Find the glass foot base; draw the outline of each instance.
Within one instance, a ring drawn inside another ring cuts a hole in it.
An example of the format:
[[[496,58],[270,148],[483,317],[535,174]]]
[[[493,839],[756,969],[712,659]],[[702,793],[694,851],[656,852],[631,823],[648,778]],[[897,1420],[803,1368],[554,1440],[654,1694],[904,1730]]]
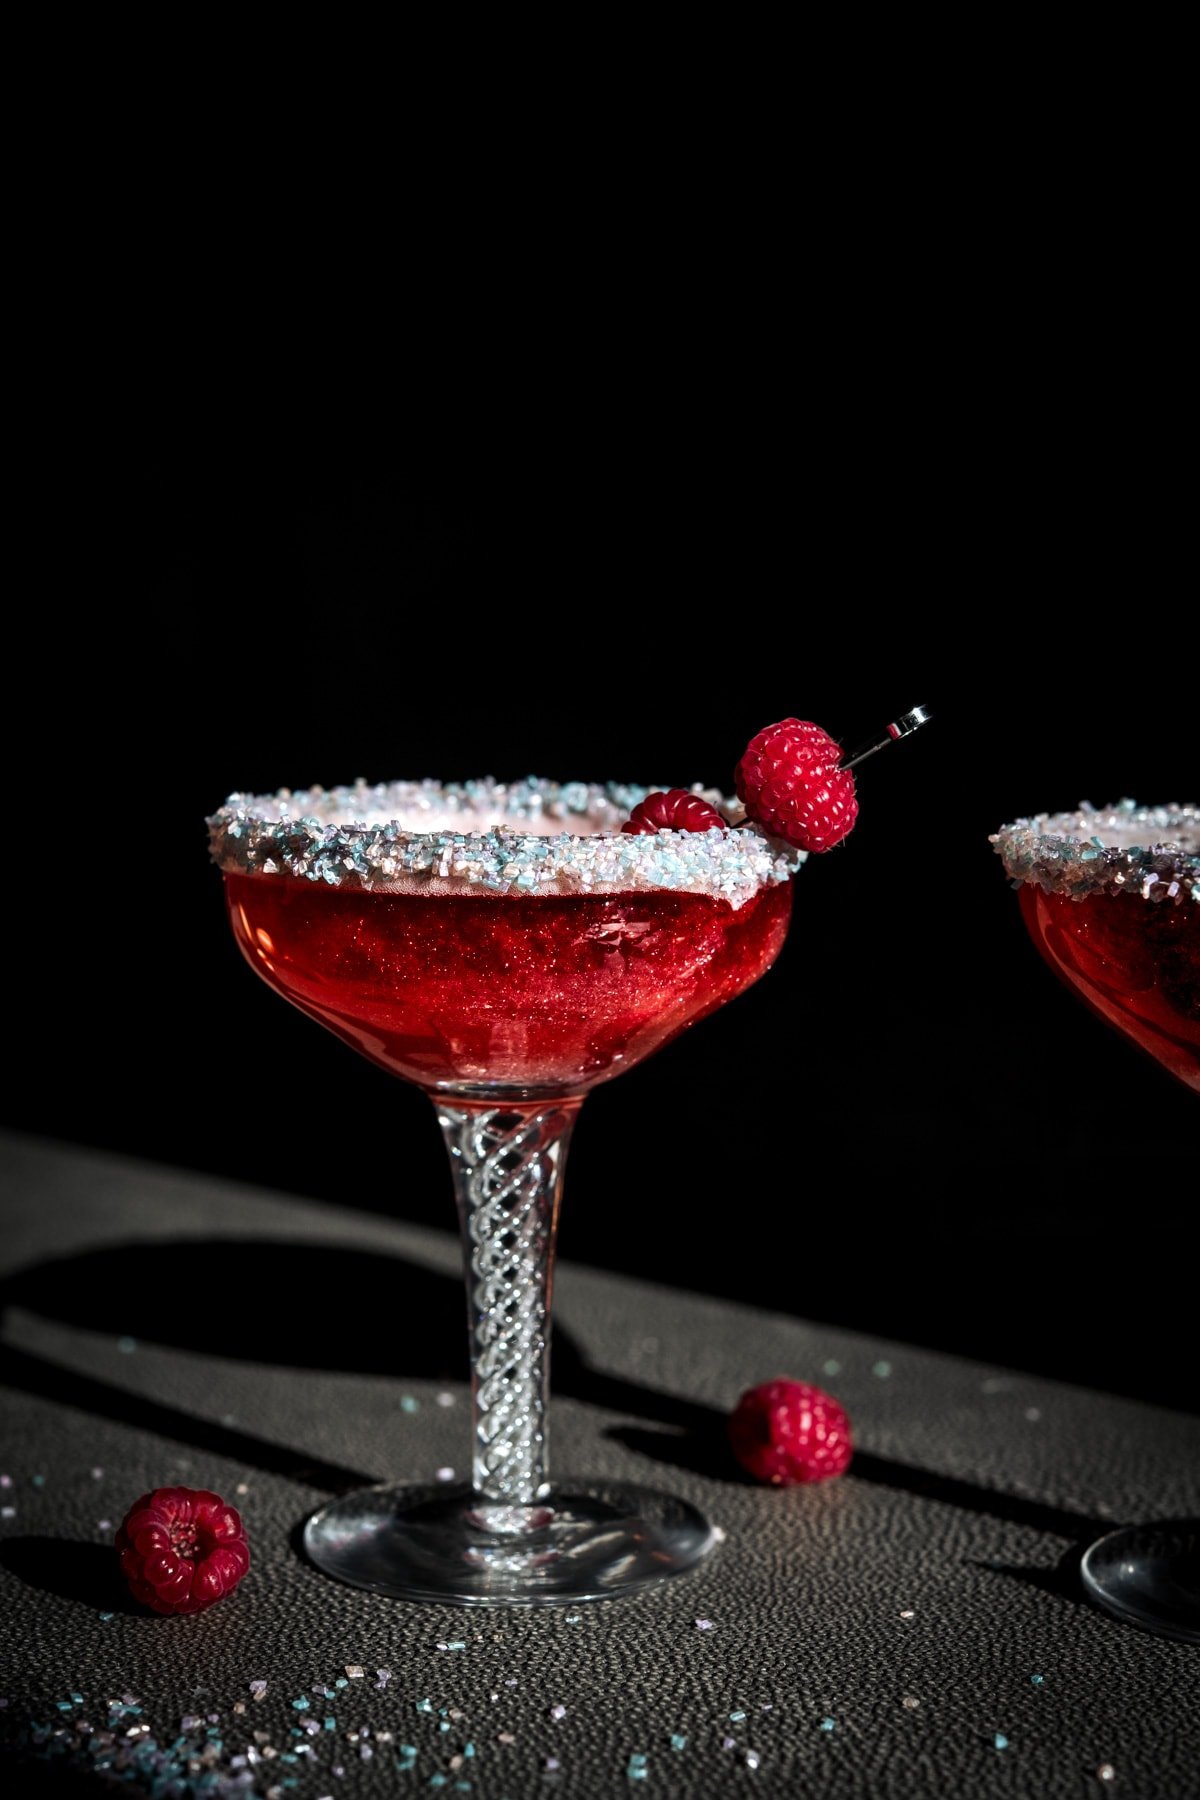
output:
[[[1095,1541],[1084,1554],[1080,1571],[1085,1589],[1095,1602],[1117,1617],[1155,1633],[1188,1642],[1200,1643],[1200,1518],[1156,1522],[1118,1529]]]
[[[707,1555],[716,1540],[711,1527],[693,1507],[677,1498],[627,1483],[570,1482],[536,1507],[487,1506],[465,1487],[380,1487],[357,1491],[323,1506],[305,1522],[303,1548],[315,1566],[344,1583],[398,1598],[466,1604],[553,1604],[614,1597],[689,1571]]]

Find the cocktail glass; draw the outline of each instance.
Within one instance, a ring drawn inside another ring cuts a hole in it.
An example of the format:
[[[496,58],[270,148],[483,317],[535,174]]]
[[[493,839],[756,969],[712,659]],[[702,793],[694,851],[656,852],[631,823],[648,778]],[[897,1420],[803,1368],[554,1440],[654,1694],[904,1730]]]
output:
[[[1075,813],[1041,814],[1005,825],[990,839],[1017,891],[1021,913],[1029,935],[1056,976],[1098,1016],[1185,1086],[1200,1094],[1200,807],[1181,804],[1144,807],[1126,799],[1104,809],[1085,804]],[[1200,1518],[1186,1518],[1126,1526],[1107,1534],[1088,1547],[1081,1561],[1081,1578],[1090,1597],[1114,1615],[1163,1635],[1200,1642]]]
[[[715,1539],[701,1513],[680,1497],[605,1479],[550,1481],[546,1434],[554,1243],[567,1149],[581,1103],[591,1089],[635,1065],[757,981],[777,958],[789,926],[793,879],[806,854],[743,822],[739,804],[709,792],[724,822],[706,831],[620,832],[645,788],[530,781],[508,786],[489,781],[450,785],[422,782],[232,797],[207,823],[236,943],[250,965],[274,990],[369,1059],[430,1095],[447,1145],[464,1250],[471,1370],[473,1469],[469,1485],[381,1486],[332,1500],[307,1520],[303,1539],[311,1561],[339,1580],[389,1595],[468,1603],[549,1603],[614,1596],[692,1569]]]

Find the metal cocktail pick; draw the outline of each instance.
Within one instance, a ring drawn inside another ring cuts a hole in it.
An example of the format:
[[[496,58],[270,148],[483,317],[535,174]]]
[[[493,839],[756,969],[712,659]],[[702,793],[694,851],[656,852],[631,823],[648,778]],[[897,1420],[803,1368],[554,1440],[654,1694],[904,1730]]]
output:
[[[862,743],[840,762],[839,769],[844,770],[852,768],[890,743],[910,734],[931,719],[931,713],[929,707],[915,707],[887,726],[881,734]]]

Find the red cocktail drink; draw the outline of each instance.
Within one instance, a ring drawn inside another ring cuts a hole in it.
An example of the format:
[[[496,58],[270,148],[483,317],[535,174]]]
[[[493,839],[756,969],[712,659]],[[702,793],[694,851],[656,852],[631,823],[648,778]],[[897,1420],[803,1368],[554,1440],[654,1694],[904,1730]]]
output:
[[[405,782],[232,797],[206,822],[236,944],[253,970],[280,995],[371,1061],[430,1095],[447,1147],[460,1224],[470,1334],[472,1479],[451,1487],[378,1484],[336,1498],[307,1518],[302,1539],[311,1562],[342,1582],[404,1599],[526,1605],[611,1597],[687,1572],[711,1551],[718,1534],[686,1498],[618,1479],[549,1481],[546,1440],[552,1277],[564,1168],[573,1126],[589,1089],[635,1066],[763,977],[783,947],[791,915],[793,879],[809,855],[843,843],[858,814],[853,766],[927,721],[928,708],[914,708],[849,755],[814,722],[789,717],[755,734],[735,768],[736,800],[713,789],[542,781]],[[669,1122],[655,1118],[656,1184],[673,1159]],[[722,1197],[721,1213],[736,1221],[754,1197],[750,1190]],[[680,1231],[695,1230],[696,1207],[680,1201]],[[724,1129],[711,1103],[702,1125]]]
[[[427,1090],[568,1094],[581,1092],[633,1066],[756,981],[776,958],[786,935],[792,900],[791,882],[763,888],[739,908],[711,894],[653,891],[592,895],[423,894],[378,892],[226,871],[226,899],[236,940],[254,970],[282,995],[383,1068]]]
[[[410,782],[230,799],[208,823],[235,941],[248,964],[279,994],[374,1063],[430,1094],[445,1139],[460,1219],[469,1317],[472,1393],[472,1476],[468,1485],[368,1487],[323,1506],[307,1520],[303,1541],[313,1563],[349,1584],[406,1598],[532,1605],[611,1596],[684,1572],[709,1553],[716,1535],[693,1505],[669,1493],[591,1477],[555,1487],[548,1479],[546,1439],[552,1268],[567,1145],[583,1098],[743,992],[770,968],[786,940],[794,876],[807,856],[718,794],[534,781],[505,786],[489,781],[450,785]],[[662,824],[632,816],[643,803],[655,806]],[[824,822],[827,806],[822,775],[813,804]]]
[[[1144,808],[1126,799],[1104,809],[1085,804],[1075,813],[1041,814],[1005,825],[990,838],[1018,892],[1020,912],[1030,937],[1053,972],[1091,1011],[1188,1088],[1200,1093],[1200,806],[1174,804]],[[1083,1590],[1117,1619],[1174,1639],[1200,1644],[1200,1584],[1197,1579],[1200,1519],[1189,1517],[1129,1525],[1106,1532],[1085,1548],[1078,1565]],[[1120,1303],[1119,1257],[1142,1249],[1134,1231],[1111,1231],[1115,1300]],[[1149,1237],[1151,1255],[1137,1257],[1137,1278],[1154,1283],[1154,1255],[1173,1254],[1169,1230],[1161,1245]],[[1079,1130],[1092,1140],[1092,1160],[1102,1169],[1101,1135],[1089,1124]],[[1146,1122],[1147,1144],[1153,1143],[1153,1122]]]
[[[1079,901],[1026,883],[1018,896],[1026,926],[1048,964],[1101,1018],[1127,1036],[1182,1081],[1200,1091],[1200,905],[1153,904],[1137,895],[1093,894]]]
[[[1088,1007],[1186,1085],[1200,1089],[1200,808],[1178,805],[1146,808],[1126,800],[1102,810],[1087,805],[1074,814],[1040,815],[1004,826],[991,840],[1018,889],[1020,910],[1029,933],[1049,966]]]

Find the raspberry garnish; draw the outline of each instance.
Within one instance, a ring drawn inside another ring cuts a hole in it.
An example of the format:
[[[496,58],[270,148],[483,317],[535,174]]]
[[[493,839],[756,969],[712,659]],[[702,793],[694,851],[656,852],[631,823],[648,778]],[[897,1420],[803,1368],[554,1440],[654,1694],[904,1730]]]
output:
[[[765,826],[771,833],[807,851],[825,852],[846,837],[855,824],[858,812],[853,773],[840,767],[841,748],[820,726],[791,717],[763,729],[750,741],[734,773],[736,789],[749,817]]]
[[[160,1614],[180,1614],[200,1611],[234,1590],[248,1570],[250,1560],[247,1539],[239,1513],[212,1491],[167,1486],[142,1495],[129,1509],[115,1537],[122,1572],[134,1598]]]
[[[844,1472],[852,1458],[850,1421],[842,1405],[830,1395],[808,1383],[779,1377],[745,1391],[728,1419],[728,1435],[734,1453],[741,1466],[757,1480],[776,1485],[796,1485],[832,1478]]]
[[[727,822],[714,807],[695,793],[680,787],[665,791],[653,791],[631,811],[629,820],[622,824],[621,831],[628,834],[648,834],[664,829],[704,832],[714,827],[723,828]]]

